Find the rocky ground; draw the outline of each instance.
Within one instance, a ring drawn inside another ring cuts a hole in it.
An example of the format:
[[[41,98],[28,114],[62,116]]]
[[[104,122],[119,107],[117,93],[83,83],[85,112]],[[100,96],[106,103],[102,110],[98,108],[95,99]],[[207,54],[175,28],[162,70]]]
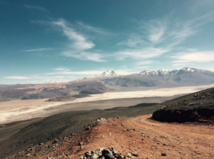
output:
[[[163,123],[156,121],[150,119],[151,115],[143,115],[131,118],[114,118],[106,119],[102,118],[93,123],[88,124],[83,130],[75,134],[71,134],[70,136],[43,143],[30,148],[26,151],[20,152],[10,158],[27,158],[50,159],[59,158],[84,159],[93,159],[97,158],[108,159],[147,159],[145,158],[154,159],[164,158],[173,159],[192,159],[190,158],[199,159],[203,158],[209,159],[214,158],[214,125],[204,125],[196,123],[187,123],[183,124],[175,123]]]
[[[195,122],[193,121],[213,124],[214,122],[214,88],[213,88],[202,91],[189,95],[185,96],[163,103],[164,106],[163,106],[161,110],[158,110],[153,113],[153,117],[155,120],[167,122],[189,122],[187,121]]]

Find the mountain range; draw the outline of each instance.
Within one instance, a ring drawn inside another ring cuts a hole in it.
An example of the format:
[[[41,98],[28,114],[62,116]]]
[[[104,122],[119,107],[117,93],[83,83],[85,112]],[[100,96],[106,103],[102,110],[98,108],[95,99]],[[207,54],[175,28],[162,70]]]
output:
[[[62,100],[75,97],[75,98],[84,97],[91,94],[98,94],[106,92],[116,91],[131,90],[142,90],[146,88],[159,88],[172,87],[201,85],[214,84],[214,72],[206,70],[202,70],[194,68],[186,67],[181,69],[167,70],[160,70],[156,71],[152,70],[144,70],[140,72],[134,73],[121,72],[111,71],[106,71],[99,75],[93,77],[85,78],[78,80],[60,84],[58,83],[54,84],[32,85],[0,85],[0,101],[4,101],[14,99],[30,99],[51,98],[51,100]]]
[[[151,70],[144,70],[140,72],[136,73],[125,73],[112,71],[108,71],[104,72],[98,76],[92,77],[88,79],[84,79],[83,81],[85,80],[89,80],[100,81],[106,85],[114,86],[127,87],[164,87],[179,86],[196,85],[200,85],[214,83],[214,72],[213,72],[206,70],[202,70],[194,68],[186,67],[181,69],[167,70],[162,69],[157,71]]]
[[[162,76],[160,75],[164,76],[164,75],[166,76],[180,74],[186,72],[193,72],[197,73],[195,72],[206,73],[214,73],[212,72],[207,70],[203,70],[189,67],[183,67],[185,68],[177,69],[169,70],[165,69],[161,69],[156,71],[154,70],[143,70],[139,72],[132,73],[128,72],[117,72],[113,70],[109,70],[105,71],[99,75],[94,77],[90,77],[93,78],[107,78],[120,76],[135,75],[148,75],[146,76],[153,75],[157,75]]]

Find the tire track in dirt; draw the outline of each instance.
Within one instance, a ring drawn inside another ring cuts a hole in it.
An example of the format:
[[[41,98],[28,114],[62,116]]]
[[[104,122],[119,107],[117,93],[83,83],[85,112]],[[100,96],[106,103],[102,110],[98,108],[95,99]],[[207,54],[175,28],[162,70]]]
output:
[[[140,116],[133,118],[128,119],[126,122],[126,126],[129,127],[136,128],[140,131],[144,132],[145,136],[151,140],[153,146],[157,147],[157,151],[163,152],[167,152],[171,157],[178,158],[214,158],[214,126],[208,125],[196,125],[190,124],[168,123],[163,123],[154,121],[150,119],[151,115],[143,115],[145,116]],[[155,155],[154,158],[159,157]]]
[[[129,156],[126,154],[134,154],[138,157],[132,158],[137,159],[158,159],[162,158],[167,159],[214,159],[214,125],[194,125],[191,123],[186,124],[172,123],[163,123],[155,121],[149,119],[152,115],[142,115],[137,117],[120,119],[113,118],[107,119],[103,119],[94,127],[88,130],[83,130],[83,134],[80,133],[78,136],[74,136],[70,139],[62,144],[57,146],[49,153],[45,155],[39,156],[39,154],[37,158],[47,159],[49,157],[56,158],[60,158],[60,156],[66,158],[72,158],[77,159],[81,156],[83,156],[86,152],[94,150],[105,147],[113,147],[116,151],[124,156]],[[83,146],[81,150],[79,150],[80,146],[77,144],[81,142]],[[69,155],[65,156],[65,151]],[[75,141],[79,138],[79,139],[76,143]]]

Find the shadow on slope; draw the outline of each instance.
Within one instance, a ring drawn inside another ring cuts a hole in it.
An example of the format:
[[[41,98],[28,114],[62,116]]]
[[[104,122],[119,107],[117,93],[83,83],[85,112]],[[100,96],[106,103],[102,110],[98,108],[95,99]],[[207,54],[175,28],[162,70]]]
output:
[[[84,126],[94,121],[99,118],[121,117],[130,117],[139,115],[144,114],[149,114],[160,108],[160,106],[155,106],[155,103],[145,103],[141,104],[131,107],[121,107],[110,109],[102,110],[80,111],[74,111],[70,112],[62,113],[45,118],[31,124],[25,127],[10,137],[0,142],[0,148],[1,146],[0,155],[3,159],[4,158],[9,155],[11,155],[18,152],[38,144],[42,143],[58,138],[68,136],[72,133],[75,133],[83,129]]]
[[[171,100],[163,103],[162,105],[162,109],[158,110],[154,112],[152,118],[159,121],[166,122],[181,122],[179,123],[186,122],[200,122],[214,124],[214,88],[210,88],[199,92],[188,95]]]

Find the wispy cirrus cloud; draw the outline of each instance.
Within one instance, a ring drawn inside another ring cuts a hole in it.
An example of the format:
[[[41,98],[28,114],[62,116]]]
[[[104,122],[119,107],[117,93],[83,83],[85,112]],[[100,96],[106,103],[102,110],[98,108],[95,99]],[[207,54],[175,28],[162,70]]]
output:
[[[204,11],[204,12],[211,11],[211,10],[214,11],[214,1],[212,0],[202,0],[204,1],[199,0],[195,0],[194,3],[195,4],[191,7],[191,11],[195,13],[200,13]]]
[[[96,33],[102,35],[110,35],[111,33],[104,29],[96,27],[91,26],[82,22],[78,22],[77,24],[82,28],[94,33]]]
[[[162,39],[162,38],[164,35],[167,28],[166,29],[166,24],[162,23],[164,22],[158,21],[152,21],[154,20],[150,21],[149,23],[145,24],[145,30],[147,30],[148,34],[148,38],[150,42],[155,43],[159,43]]]
[[[188,38],[195,35],[200,31],[200,27],[212,21],[214,21],[213,12],[209,11],[201,15],[196,16],[191,19],[181,19],[183,20],[176,19],[175,20],[173,16],[169,16],[162,19],[156,20],[152,20],[145,22],[140,23],[139,27],[138,32],[131,33],[128,39],[119,43],[119,46],[124,46],[115,53],[120,60],[123,59],[131,58],[140,60],[156,58],[168,53],[172,52],[176,52],[176,51],[181,45],[184,50],[188,49],[182,45]]]
[[[38,49],[34,49],[22,50],[25,52],[40,52],[53,50],[53,48],[36,48]]]
[[[54,71],[55,72],[47,73],[49,75],[76,75],[74,76],[84,75],[82,76],[87,75],[85,76],[89,75],[91,76],[100,74],[105,70],[97,70],[81,71],[72,71],[68,68],[64,67],[57,67],[59,68],[55,68]]]
[[[136,65],[139,66],[143,66],[154,63],[154,61],[152,60],[142,60],[144,61],[137,62]]]
[[[25,4],[25,6],[24,4],[25,8],[29,9],[33,9],[38,10],[45,12],[48,12],[48,10],[42,7],[38,6],[31,5]]]
[[[40,74],[38,75],[21,76],[8,76],[4,77],[5,79],[17,81],[18,80],[22,82],[23,83],[28,83],[28,84],[32,83],[36,84],[34,83],[45,83],[62,82],[66,82],[72,79],[71,77],[65,77],[62,73],[61,75],[57,74],[50,75],[44,74]]]
[[[104,62],[106,61],[102,58],[105,57],[101,54],[93,52],[81,52],[77,53],[79,52],[75,52],[72,50],[68,50],[70,51],[65,51],[61,53],[63,55],[67,57],[72,57],[83,60],[86,60],[98,62]]]
[[[58,29],[62,31],[63,35],[67,37],[69,39],[70,43],[66,48],[66,49],[60,54],[67,57],[71,57],[76,58],[82,60],[86,60],[98,62],[104,62],[103,55],[94,51],[90,50],[95,47],[95,44],[82,34],[74,30],[70,24],[63,19],[62,19],[55,21],[51,22],[51,24],[53,27],[57,27]]]
[[[53,21],[52,24],[58,27],[62,30],[64,36],[65,35],[70,41],[71,39],[72,43],[70,47],[77,50],[85,50],[93,48],[95,46],[94,43],[89,40],[83,35],[80,35],[82,34],[76,32],[73,28],[69,27],[67,22],[65,20],[61,19],[57,21]]]
[[[69,71],[69,69],[65,67],[58,67],[53,70],[55,71]]]
[[[178,53],[174,56],[171,57],[174,59],[173,63],[178,64],[183,63],[198,62],[210,62],[214,61],[214,51],[199,51],[195,50],[197,51],[185,52]]]
[[[149,48],[133,49],[129,49],[121,51],[116,53],[120,60],[127,58],[131,58],[129,57],[136,59],[148,59],[160,56],[165,53],[169,51],[167,49],[159,48],[147,47]]]
[[[20,80],[33,79],[31,77],[23,76],[7,76],[4,78],[9,79]]]

